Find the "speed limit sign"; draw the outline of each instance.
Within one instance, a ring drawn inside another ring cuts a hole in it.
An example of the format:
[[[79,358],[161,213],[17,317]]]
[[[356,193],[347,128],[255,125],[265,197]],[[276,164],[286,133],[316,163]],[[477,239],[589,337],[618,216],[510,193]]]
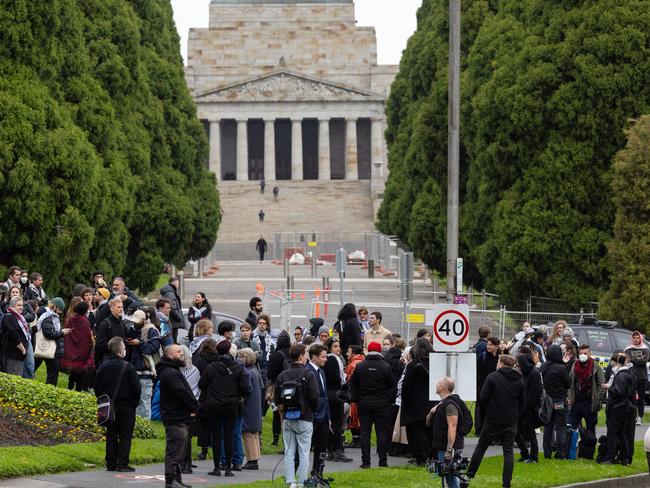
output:
[[[425,325],[433,327],[433,345],[434,351],[448,351],[461,352],[469,350],[469,306],[466,304],[436,304],[432,310],[426,310],[425,315]]]

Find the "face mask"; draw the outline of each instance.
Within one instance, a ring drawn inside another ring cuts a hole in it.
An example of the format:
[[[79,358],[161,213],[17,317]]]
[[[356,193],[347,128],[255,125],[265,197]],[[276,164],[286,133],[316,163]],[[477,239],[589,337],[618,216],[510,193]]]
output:
[[[387,352],[389,350],[389,346],[382,346],[382,350],[383,352]]]
[[[20,281],[22,284],[26,284],[28,282],[28,278],[26,277],[22,277],[21,276]]]
[[[579,360],[581,363],[585,363],[587,362],[589,358],[588,355],[587,355],[583,353],[579,355]]]

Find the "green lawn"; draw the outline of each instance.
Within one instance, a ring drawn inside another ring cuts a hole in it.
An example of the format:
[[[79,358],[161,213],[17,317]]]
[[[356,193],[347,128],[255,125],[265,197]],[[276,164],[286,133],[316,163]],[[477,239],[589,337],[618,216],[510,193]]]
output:
[[[593,461],[582,460],[570,461],[542,460],[536,465],[516,463],[512,485],[518,488],[541,488],[608,478],[619,477],[645,472],[648,470],[642,442],[636,442],[634,463],[628,467],[613,465],[600,466]],[[375,468],[368,470],[331,474],[335,480],[333,486],[353,486],[357,488],[374,488],[378,486],[398,486],[402,488],[429,488],[440,483],[439,478],[435,478],[424,469],[413,467],[398,467],[394,468]],[[480,488],[501,488],[502,456],[485,458],[475,478],[469,486]],[[268,481],[236,485],[230,485],[234,488],[250,487],[255,488],[270,488],[276,486],[283,486],[283,478],[274,482]]]

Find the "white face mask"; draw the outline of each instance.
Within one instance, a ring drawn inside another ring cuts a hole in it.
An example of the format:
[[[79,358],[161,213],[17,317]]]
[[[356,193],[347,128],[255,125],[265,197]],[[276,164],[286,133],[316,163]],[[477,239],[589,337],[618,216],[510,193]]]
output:
[[[22,284],[26,284],[28,280],[28,278],[26,277],[21,277],[20,280]]]
[[[589,357],[588,355],[584,353],[579,355],[579,361],[582,363],[586,363],[588,361]]]

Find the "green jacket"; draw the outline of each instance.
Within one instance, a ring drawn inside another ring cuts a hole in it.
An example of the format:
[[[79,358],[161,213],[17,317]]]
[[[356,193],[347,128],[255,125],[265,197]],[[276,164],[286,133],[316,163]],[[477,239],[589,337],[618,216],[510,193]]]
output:
[[[603,399],[605,395],[605,390],[599,385],[606,383],[605,378],[604,371],[596,360],[592,358],[594,362],[594,366],[592,374],[592,386],[591,390],[592,412],[598,412],[601,408]],[[570,377],[571,385],[568,394],[568,400],[571,407],[575,402],[576,379],[575,374],[575,362],[570,371]]]

